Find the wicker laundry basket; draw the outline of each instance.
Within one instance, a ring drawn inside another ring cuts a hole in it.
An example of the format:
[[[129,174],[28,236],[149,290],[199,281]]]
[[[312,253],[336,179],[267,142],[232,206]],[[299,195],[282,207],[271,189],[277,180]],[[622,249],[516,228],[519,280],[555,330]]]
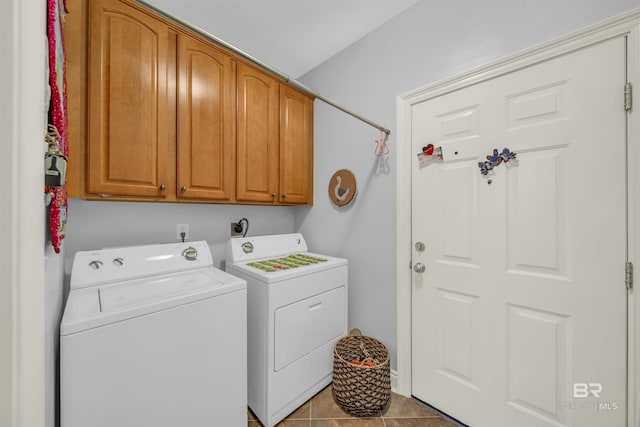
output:
[[[371,337],[355,334],[353,330],[350,335],[342,338],[336,342],[334,350],[333,390],[336,400],[343,409],[355,416],[371,416],[379,414],[389,401],[391,389],[390,374],[390,358],[389,351],[383,343]]]

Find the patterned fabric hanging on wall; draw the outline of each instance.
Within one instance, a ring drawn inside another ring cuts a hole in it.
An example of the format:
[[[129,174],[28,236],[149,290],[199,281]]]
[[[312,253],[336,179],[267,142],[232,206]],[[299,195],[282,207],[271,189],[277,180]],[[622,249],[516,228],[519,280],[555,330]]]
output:
[[[49,83],[51,90],[51,103],[49,113],[49,121],[57,130],[60,136],[57,140],[59,151],[68,159],[67,128],[68,130],[67,107],[66,76],[65,57],[63,41],[63,29],[66,12],[65,0],[47,0],[48,9],[47,18],[48,53],[49,65]],[[52,244],[56,253],[60,253],[60,246],[66,231],[67,210],[68,204],[66,182],[60,187],[45,187],[45,192],[51,196],[50,213],[50,228]]]

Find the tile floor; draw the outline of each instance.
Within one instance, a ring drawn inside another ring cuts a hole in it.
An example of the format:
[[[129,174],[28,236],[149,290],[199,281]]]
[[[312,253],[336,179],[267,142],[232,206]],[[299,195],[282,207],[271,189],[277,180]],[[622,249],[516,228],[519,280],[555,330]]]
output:
[[[304,404],[275,427],[453,427],[457,426],[434,413],[427,407],[412,399],[392,393],[389,403],[379,416],[368,418],[360,418],[352,416],[340,408],[334,399],[331,384]],[[252,413],[248,410],[248,427],[263,427]]]

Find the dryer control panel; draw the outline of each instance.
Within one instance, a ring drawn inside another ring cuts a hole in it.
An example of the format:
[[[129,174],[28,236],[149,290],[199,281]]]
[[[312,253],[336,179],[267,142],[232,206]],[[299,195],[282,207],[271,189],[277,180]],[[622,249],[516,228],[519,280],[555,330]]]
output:
[[[251,237],[238,237],[230,239],[227,243],[226,262],[230,264],[285,256],[308,251],[306,242],[301,233],[293,233],[291,234],[272,235]]]

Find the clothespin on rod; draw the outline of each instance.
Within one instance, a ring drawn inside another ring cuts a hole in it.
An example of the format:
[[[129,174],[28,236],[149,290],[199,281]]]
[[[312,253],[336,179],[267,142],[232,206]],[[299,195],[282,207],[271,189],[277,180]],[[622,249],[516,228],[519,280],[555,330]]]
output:
[[[389,153],[389,149],[388,145],[389,133],[388,133],[383,130],[381,130],[381,134],[379,139],[373,141],[376,143],[376,147],[374,151],[375,156],[388,155]]]

